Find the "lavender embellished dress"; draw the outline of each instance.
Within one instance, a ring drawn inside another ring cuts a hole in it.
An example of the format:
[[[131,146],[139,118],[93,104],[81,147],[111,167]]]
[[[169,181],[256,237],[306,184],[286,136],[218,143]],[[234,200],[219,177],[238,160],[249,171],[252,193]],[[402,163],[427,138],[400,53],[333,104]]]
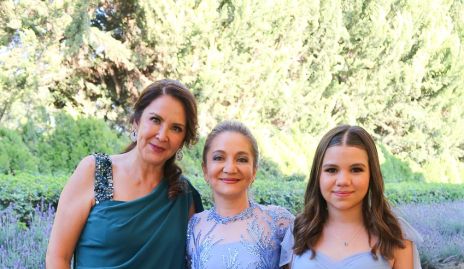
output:
[[[250,201],[250,206],[242,212],[237,215],[230,217],[223,217],[218,214],[214,208],[194,215],[189,222],[187,234],[187,261],[189,268],[198,269],[240,269],[272,269],[279,268],[281,244],[287,230],[295,217],[287,210],[278,206],[266,206]]]

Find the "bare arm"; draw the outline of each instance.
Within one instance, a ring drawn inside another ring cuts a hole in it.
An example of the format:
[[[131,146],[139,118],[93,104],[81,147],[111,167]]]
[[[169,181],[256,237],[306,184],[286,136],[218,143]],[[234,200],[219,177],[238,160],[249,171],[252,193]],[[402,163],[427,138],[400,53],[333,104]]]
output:
[[[77,241],[84,226],[94,201],[93,187],[95,168],[95,162],[94,157],[88,156],[81,161],[69,180],[61,193],[50,238],[46,256],[46,268],[70,268],[70,263]]]
[[[192,203],[189,209],[189,220],[195,213],[195,207],[194,203]]]
[[[412,269],[413,267],[413,253],[412,242],[408,240],[404,240],[403,242],[405,246],[405,248],[397,248],[394,253],[394,258],[393,269]]]

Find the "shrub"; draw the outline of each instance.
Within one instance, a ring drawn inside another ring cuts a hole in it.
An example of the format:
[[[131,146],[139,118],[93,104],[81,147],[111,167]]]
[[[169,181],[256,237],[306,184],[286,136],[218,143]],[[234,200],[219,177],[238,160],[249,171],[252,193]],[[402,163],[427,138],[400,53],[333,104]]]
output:
[[[45,173],[49,172],[58,172],[62,171],[66,173],[70,173],[84,156],[88,155],[95,152],[104,152],[110,154],[121,152],[128,139],[119,138],[114,130],[113,130],[102,120],[90,118],[82,118],[75,120],[71,116],[64,114],[59,114],[56,119],[56,126],[50,135],[46,137],[40,145],[38,155],[40,162],[40,171]]]
[[[385,182],[397,182],[424,181],[424,176],[421,174],[413,171],[410,166],[409,162],[401,159],[397,156],[393,155],[386,147],[386,146],[381,144],[379,147],[379,157],[381,164],[382,175],[383,175]]]
[[[35,207],[43,203],[56,206],[62,189],[67,179],[67,176],[56,176],[34,175],[22,173],[15,176],[9,175],[0,175],[0,210],[14,204],[14,210],[21,216],[21,220],[26,221],[30,219],[30,216]]]
[[[13,268],[17,269],[28,268],[45,268],[45,256],[49,237],[54,217],[54,208],[36,207],[30,216],[30,221],[26,224],[20,221],[19,217],[15,212],[14,206],[0,210],[0,223],[2,228],[0,231],[0,265],[4,268]]]
[[[390,183],[386,184],[386,195],[391,203],[395,204],[410,203],[434,203],[448,201],[464,200],[464,185],[432,183],[406,183]]]
[[[396,212],[407,220],[423,237],[424,241],[418,245],[419,252],[421,257],[421,261],[423,268],[444,268],[443,263],[464,263],[464,226],[463,222],[464,218],[464,201],[458,201],[456,202],[451,202],[424,204],[405,204],[397,207]],[[462,268],[457,266],[452,268]]]
[[[0,128],[0,174],[15,174],[21,171],[26,171],[33,172],[37,171],[37,162],[36,158],[32,155],[28,148],[23,142],[19,133],[5,128]]]

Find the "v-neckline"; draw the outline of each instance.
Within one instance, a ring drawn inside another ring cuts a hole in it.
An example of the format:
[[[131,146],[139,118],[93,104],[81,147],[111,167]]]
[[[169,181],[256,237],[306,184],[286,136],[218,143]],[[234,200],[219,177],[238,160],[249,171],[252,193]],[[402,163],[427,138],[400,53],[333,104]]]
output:
[[[332,264],[340,264],[352,259],[360,256],[364,256],[368,254],[370,255],[372,253],[369,251],[365,251],[359,252],[343,258],[337,260],[324,253],[320,251],[316,251],[316,257],[318,256],[325,260],[326,261],[330,262]]]

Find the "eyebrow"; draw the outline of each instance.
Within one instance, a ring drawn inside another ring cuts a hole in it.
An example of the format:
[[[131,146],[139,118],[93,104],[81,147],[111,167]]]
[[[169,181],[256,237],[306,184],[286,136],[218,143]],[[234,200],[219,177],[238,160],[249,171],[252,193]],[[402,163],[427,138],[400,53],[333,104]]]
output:
[[[365,164],[361,163],[355,163],[349,166],[352,167],[357,166],[368,167]],[[321,166],[324,167],[328,167],[337,166],[338,168],[338,165],[330,163],[328,163]]]
[[[368,167],[364,164],[362,163],[354,163],[356,164],[352,164],[351,167],[356,166]]]
[[[158,114],[154,112],[151,112],[147,114],[150,114],[148,115],[159,117],[163,122],[164,120],[164,118]],[[184,127],[185,125],[181,123],[175,123],[173,124],[179,126]]]
[[[244,151],[240,151],[235,154],[236,155],[247,155],[247,156],[251,154],[249,153]],[[212,152],[213,154],[216,153],[225,153],[225,151],[223,150],[216,150]]]

